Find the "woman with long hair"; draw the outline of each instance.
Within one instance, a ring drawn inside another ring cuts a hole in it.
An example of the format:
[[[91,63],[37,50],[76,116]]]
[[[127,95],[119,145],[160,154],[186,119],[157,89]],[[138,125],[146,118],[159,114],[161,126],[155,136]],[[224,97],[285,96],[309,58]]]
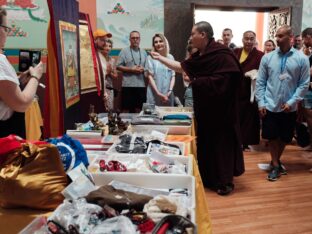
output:
[[[174,99],[173,90],[175,82],[175,72],[164,65],[157,60],[154,59],[149,55],[147,59],[147,63],[148,81],[149,81],[147,89],[147,103],[154,104],[160,106],[174,106]],[[153,51],[157,52],[163,56],[168,58],[174,60],[173,56],[169,52],[169,44],[167,40],[164,35],[158,33],[154,35],[152,40],[153,46]]]

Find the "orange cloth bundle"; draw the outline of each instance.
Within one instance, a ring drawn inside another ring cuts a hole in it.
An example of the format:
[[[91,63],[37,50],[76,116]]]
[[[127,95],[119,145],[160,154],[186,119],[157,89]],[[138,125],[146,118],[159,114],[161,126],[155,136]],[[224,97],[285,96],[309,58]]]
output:
[[[37,145],[25,143],[20,147],[15,150],[10,152],[6,155],[6,159],[0,166],[0,206],[4,208],[26,207],[38,209],[55,209],[60,204],[61,204],[64,198],[61,192],[67,185],[67,178],[57,148],[53,144],[41,143]]]

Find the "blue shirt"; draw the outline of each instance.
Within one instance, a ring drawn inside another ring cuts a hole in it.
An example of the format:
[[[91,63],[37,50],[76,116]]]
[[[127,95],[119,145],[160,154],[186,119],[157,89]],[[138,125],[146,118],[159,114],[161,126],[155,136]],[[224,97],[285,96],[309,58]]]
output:
[[[169,92],[170,86],[171,81],[175,75],[175,71],[172,70],[167,67],[157,60],[151,59],[153,58],[149,55],[147,58],[146,64],[146,68],[151,76],[152,76],[155,82],[157,88],[159,92],[165,95]],[[169,103],[166,104],[162,103],[161,99],[159,98],[153,90],[150,84],[149,83],[147,90],[147,97],[146,102],[151,104],[155,104],[158,106],[163,106],[165,105],[174,106],[174,98],[172,94],[169,98]],[[166,57],[174,61],[174,57],[170,54]]]
[[[263,56],[260,65],[256,85],[256,97],[259,107],[263,107],[272,112],[282,112],[282,105],[286,103],[290,106],[291,110],[289,111],[295,111],[297,107],[296,105],[298,101],[302,100],[308,89],[310,80],[309,67],[309,63],[308,58],[300,51],[292,48],[286,53],[284,55],[279,48]]]

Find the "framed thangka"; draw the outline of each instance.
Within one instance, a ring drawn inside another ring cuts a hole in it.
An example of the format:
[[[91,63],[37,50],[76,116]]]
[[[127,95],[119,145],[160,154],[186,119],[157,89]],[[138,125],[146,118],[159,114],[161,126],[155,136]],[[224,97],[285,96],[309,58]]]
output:
[[[94,68],[95,67],[94,62],[92,51],[90,35],[89,31],[88,22],[83,20],[79,20],[79,26],[80,48],[80,58],[81,88],[81,92],[84,93],[95,91],[97,87]]]
[[[63,21],[59,21],[60,34],[61,48],[62,57],[64,85],[64,91],[66,108],[67,108],[78,102],[80,100],[79,91],[79,79],[77,55],[77,29],[76,25]]]
[[[269,26],[268,31],[269,39],[276,41],[275,40],[275,36],[278,29],[280,27],[283,25],[290,25],[291,21],[291,8],[283,8],[285,9],[280,9],[272,11],[269,14]]]
[[[151,39],[155,33],[164,33],[164,0],[146,0],[142,1],[132,0],[96,0],[97,20],[97,28],[101,28],[113,34],[114,48],[121,49],[129,45],[129,33],[133,30],[139,31],[141,35],[141,39],[140,48],[151,48]]]
[[[49,12],[46,0],[0,0],[0,6],[6,9],[8,18],[8,26],[10,27],[10,31],[8,33],[9,40],[7,40],[6,44],[6,48],[11,49],[42,49],[46,48],[46,40],[42,40],[46,35],[48,26],[49,18],[50,20]]]

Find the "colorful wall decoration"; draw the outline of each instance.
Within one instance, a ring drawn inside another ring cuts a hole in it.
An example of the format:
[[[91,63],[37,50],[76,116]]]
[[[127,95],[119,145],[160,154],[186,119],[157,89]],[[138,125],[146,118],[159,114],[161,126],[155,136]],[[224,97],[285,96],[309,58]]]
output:
[[[46,0],[0,0],[0,6],[4,7],[7,11],[8,15],[8,25],[11,29],[8,35],[9,37],[6,44],[6,48],[11,49],[20,48],[27,49],[42,49],[46,48],[46,40],[41,40],[46,37],[47,30],[49,18],[50,18]]]
[[[78,70],[77,51],[77,29],[76,25],[62,21],[59,21],[60,34],[61,44],[61,48],[63,64],[64,89],[65,97],[66,109],[79,101],[79,74]]]
[[[129,33],[133,30],[138,30],[141,34],[141,48],[152,48],[151,41],[155,33],[164,33],[164,0],[147,0],[138,2],[137,0],[96,0],[97,18],[97,27],[113,33],[114,48],[123,48],[129,45]]]
[[[80,41],[80,60],[81,82],[81,90],[83,93],[88,92],[95,91],[97,86],[95,76],[94,66],[91,45],[91,41],[89,33],[89,28],[87,24],[85,25],[81,24],[79,25]]]
[[[269,14],[269,23],[268,34],[268,38],[272,40],[275,40],[275,36],[278,28],[283,25],[291,25],[290,18],[291,20],[291,8],[282,8],[284,9],[280,9],[272,11]]]

